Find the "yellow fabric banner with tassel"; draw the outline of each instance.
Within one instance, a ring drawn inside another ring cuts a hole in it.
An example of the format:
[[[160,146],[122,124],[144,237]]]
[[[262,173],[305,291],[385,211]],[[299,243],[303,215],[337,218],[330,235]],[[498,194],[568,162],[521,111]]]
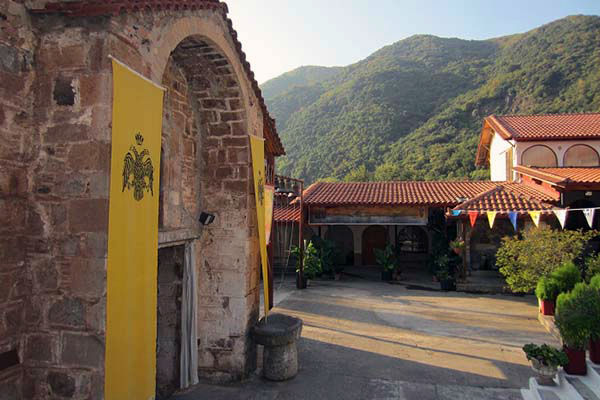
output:
[[[266,240],[265,199],[265,185],[266,181],[265,172],[264,139],[256,136],[250,135],[250,140],[252,160],[255,194],[258,230],[263,279],[264,301],[264,306],[265,316],[268,316],[269,306],[269,290]]]
[[[108,240],[105,369],[105,400],[139,399],[147,400],[155,397],[156,367],[156,326],[159,182],[163,92],[161,88],[113,59],[113,108]]]

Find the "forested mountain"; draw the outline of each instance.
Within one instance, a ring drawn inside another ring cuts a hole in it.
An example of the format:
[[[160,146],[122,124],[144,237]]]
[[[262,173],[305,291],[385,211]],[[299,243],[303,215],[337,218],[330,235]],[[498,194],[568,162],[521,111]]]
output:
[[[358,63],[339,69],[320,68],[313,74],[298,69],[267,82],[263,87],[269,109],[277,121],[278,129],[288,155],[278,161],[278,171],[283,174],[304,178],[310,183],[318,179],[360,180],[488,178],[487,170],[475,170],[474,157],[483,118],[490,114],[580,112],[600,112],[600,16],[572,16],[551,23],[526,33],[482,41],[472,41],[417,35],[385,47]]]

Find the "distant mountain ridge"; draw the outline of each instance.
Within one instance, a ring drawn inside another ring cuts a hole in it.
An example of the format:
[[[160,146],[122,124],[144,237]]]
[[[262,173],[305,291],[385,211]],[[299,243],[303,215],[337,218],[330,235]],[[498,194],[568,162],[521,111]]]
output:
[[[600,16],[570,16],[525,33],[480,41],[417,35],[384,47],[363,60],[342,68],[302,67],[267,82],[261,86],[271,114],[276,118],[278,129],[288,155],[278,162],[278,172],[303,178],[309,183],[321,179],[334,180],[459,179],[468,178],[475,179],[488,178],[487,170],[475,169],[474,156],[483,117],[490,114],[525,113],[600,112]]]

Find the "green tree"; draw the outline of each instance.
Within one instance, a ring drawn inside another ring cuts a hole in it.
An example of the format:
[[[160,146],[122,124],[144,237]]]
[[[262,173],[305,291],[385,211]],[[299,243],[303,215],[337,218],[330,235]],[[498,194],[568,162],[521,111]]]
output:
[[[375,181],[389,181],[398,180],[401,175],[400,167],[396,164],[391,162],[386,162],[380,165],[375,169],[374,178]]]
[[[589,240],[596,235],[597,231],[577,231],[567,230],[559,231],[548,228],[534,228],[524,232],[521,236],[507,237],[503,238],[501,246],[496,255],[496,265],[500,266],[500,271],[505,277],[507,283],[514,292],[530,292],[534,290],[540,278],[546,276],[565,263],[572,262],[579,258]]]
[[[371,175],[367,170],[365,165],[362,165],[357,168],[351,171],[344,176],[344,181],[347,182],[366,182],[371,180]]]

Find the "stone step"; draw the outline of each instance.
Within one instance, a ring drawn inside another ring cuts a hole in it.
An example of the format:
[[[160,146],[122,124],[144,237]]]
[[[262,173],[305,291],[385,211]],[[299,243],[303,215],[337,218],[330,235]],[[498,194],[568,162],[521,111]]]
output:
[[[600,365],[595,365],[588,360],[588,373],[584,376],[577,376],[567,374],[561,369],[555,379],[556,386],[540,386],[535,378],[530,378],[529,385],[529,389],[523,389],[521,393],[523,400],[600,400]]]

